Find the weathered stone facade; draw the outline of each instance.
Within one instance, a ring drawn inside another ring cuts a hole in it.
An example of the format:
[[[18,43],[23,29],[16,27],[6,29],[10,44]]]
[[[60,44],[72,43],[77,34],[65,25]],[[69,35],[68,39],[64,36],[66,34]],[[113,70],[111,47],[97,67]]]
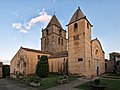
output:
[[[91,24],[83,13],[79,7],[72,17],[68,25],[68,41],[67,40],[66,37],[66,32],[62,27],[55,15],[54,15],[49,23],[46,28],[42,30],[41,47],[41,51],[37,50],[30,49],[26,48],[21,48],[13,58],[11,61],[11,65],[10,70],[11,74],[15,74],[18,72],[22,73],[26,75],[33,74],[35,73],[36,66],[38,61],[38,55],[45,55],[49,56],[49,61],[48,59],[49,65],[49,70],[50,72],[59,73],[63,73],[76,74],[80,76],[91,77],[99,75],[105,72],[105,63],[104,52],[100,43],[98,39],[97,38],[92,40],[91,37],[91,29],[92,25]],[[67,46],[67,42],[68,42],[68,48]],[[47,52],[49,53],[44,53]]]
[[[105,72],[105,66],[104,51],[103,51],[100,43],[98,39],[91,40],[91,28],[92,26],[86,17],[82,12],[80,8],[79,7],[72,17],[68,25],[68,60],[69,72],[72,74],[76,74],[88,77],[95,76],[101,74]]]
[[[37,50],[26,48],[21,47],[14,57],[13,58],[10,63],[10,75],[12,76],[13,75],[17,75],[15,74],[20,73],[26,75],[30,75],[35,73],[36,67],[37,64],[39,59],[41,56],[42,55],[50,56],[49,55],[51,54],[47,53]]]
[[[2,70],[3,64],[4,63],[0,62],[0,78],[2,78]]]
[[[57,53],[53,55],[52,54],[49,58],[49,72],[54,73],[59,73],[59,74],[63,73],[67,73],[68,71],[68,51],[64,51],[66,52]]]
[[[41,50],[47,52],[45,51],[52,53],[56,53],[60,52],[67,51],[67,45],[66,32],[62,27],[59,22],[55,15],[54,15],[46,28],[42,30],[41,46]]]

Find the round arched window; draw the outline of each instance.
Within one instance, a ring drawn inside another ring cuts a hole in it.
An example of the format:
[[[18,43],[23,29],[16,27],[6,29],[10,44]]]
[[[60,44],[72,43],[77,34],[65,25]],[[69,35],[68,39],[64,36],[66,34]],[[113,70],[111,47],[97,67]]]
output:
[[[99,56],[99,52],[97,48],[95,51],[95,56],[98,57]]]

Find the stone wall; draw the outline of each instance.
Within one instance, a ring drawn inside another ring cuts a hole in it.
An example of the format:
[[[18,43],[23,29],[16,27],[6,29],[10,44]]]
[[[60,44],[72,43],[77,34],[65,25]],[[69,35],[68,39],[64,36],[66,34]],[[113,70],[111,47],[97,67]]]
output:
[[[44,33],[43,35],[42,33],[41,43],[41,49],[42,51],[46,51],[51,53],[55,53],[62,52],[67,50],[67,42],[66,35],[66,31],[61,28],[58,27],[54,25],[42,31],[43,34]],[[46,34],[46,30],[48,30],[48,35]],[[59,33],[59,30],[61,30],[61,33]]]
[[[10,63],[10,75],[13,76],[11,75],[16,75],[17,73],[21,73],[25,75],[28,75],[36,73],[35,72],[37,63],[41,56],[42,55],[50,56],[49,55],[51,54],[47,54],[40,52],[42,53],[37,52],[33,52],[24,50],[25,49],[20,48],[19,50],[13,58]]]
[[[59,74],[64,73],[64,68],[65,70],[64,64],[65,64],[67,59],[69,58],[67,57],[62,57],[60,58],[51,58],[47,61],[49,61],[49,72],[55,73]],[[67,69],[67,68],[66,67],[66,69]]]

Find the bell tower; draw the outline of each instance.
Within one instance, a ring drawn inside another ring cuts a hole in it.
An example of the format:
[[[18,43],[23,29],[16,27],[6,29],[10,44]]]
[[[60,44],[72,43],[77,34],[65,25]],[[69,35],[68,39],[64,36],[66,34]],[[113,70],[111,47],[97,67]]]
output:
[[[56,17],[57,16],[53,15],[52,19],[51,19],[46,28],[42,30],[41,46],[41,50],[46,52],[53,53],[53,54],[55,53],[64,52],[62,51],[67,51],[67,43],[66,34],[66,30],[63,29],[60,23]]]
[[[89,69],[90,71],[91,55],[91,29],[92,25],[90,23],[87,19],[86,17],[81,10],[79,6],[78,8],[74,14],[73,15],[67,26],[68,26],[68,58],[69,72],[72,74],[85,75],[89,75],[87,74],[86,74]]]

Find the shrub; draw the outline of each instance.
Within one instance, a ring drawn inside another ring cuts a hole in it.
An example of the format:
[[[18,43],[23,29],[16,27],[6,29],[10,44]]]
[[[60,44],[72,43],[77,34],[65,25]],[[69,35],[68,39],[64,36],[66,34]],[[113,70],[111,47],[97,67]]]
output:
[[[41,56],[40,61],[38,61],[38,63],[36,67],[36,75],[37,75],[42,78],[44,78],[48,77],[49,71],[48,58],[47,56]]]
[[[100,83],[100,79],[95,79],[94,82],[95,85],[99,85]]]
[[[22,73],[17,73],[16,76],[17,79],[19,79],[24,76]]]
[[[29,82],[33,82],[38,83],[41,81],[41,78],[36,75],[32,75],[31,77],[30,75]]]

